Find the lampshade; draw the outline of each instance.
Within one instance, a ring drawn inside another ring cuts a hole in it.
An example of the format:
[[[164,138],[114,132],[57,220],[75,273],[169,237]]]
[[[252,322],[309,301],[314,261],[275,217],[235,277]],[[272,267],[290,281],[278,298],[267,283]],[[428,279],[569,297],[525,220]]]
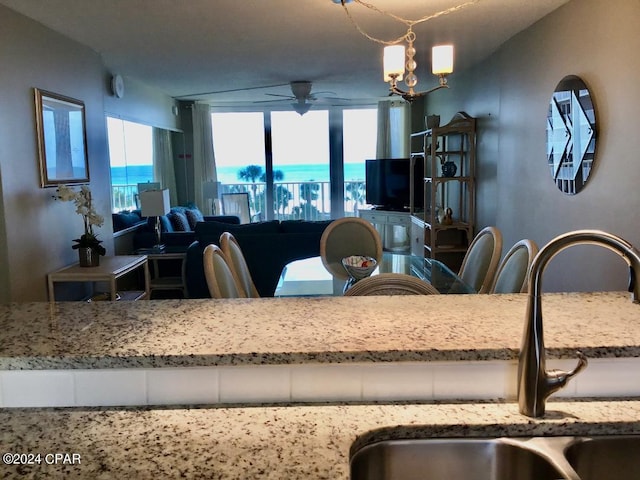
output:
[[[453,72],[453,45],[441,45],[432,47],[432,73],[436,75],[445,75]]]
[[[160,190],[162,185],[158,182],[145,182],[143,183],[139,183],[137,184],[137,188],[138,194],[142,193],[143,191],[150,190]]]
[[[389,82],[393,73],[398,75],[397,79],[398,81],[402,80],[405,69],[405,47],[402,45],[393,45],[384,47],[383,59],[384,81]]]
[[[147,190],[140,193],[141,211],[141,215],[144,217],[153,217],[165,215],[170,211],[170,200],[168,188],[163,190]]]

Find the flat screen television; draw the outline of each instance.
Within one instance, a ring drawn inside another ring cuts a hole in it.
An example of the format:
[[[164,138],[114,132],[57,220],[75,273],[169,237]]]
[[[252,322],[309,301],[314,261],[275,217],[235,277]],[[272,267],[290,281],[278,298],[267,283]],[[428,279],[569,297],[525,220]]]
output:
[[[411,162],[410,158],[395,158],[391,159],[365,160],[366,197],[366,203],[385,210],[404,211],[409,209],[410,202]],[[414,165],[414,208],[419,209],[423,207],[423,162],[422,158],[417,158]]]

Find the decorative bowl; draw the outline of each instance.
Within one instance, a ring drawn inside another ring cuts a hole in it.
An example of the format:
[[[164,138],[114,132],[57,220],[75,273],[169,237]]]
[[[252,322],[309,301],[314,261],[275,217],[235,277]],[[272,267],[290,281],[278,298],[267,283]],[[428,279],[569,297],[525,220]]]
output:
[[[367,256],[353,255],[354,256],[349,256],[342,259],[342,264],[350,277],[356,280],[356,281],[370,276],[377,266],[377,262],[375,258]]]

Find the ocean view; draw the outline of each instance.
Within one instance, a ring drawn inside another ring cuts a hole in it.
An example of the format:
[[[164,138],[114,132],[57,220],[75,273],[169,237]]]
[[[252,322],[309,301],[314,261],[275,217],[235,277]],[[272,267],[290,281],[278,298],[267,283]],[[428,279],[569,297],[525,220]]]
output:
[[[301,164],[299,165],[290,165],[276,166],[274,170],[279,170],[283,172],[284,176],[283,181],[296,183],[313,180],[329,182],[329,169],[328,165],[320,164]],[[138,183],[142,183],[153,180],[153,169],[151,165],[144,165],[142,166],[116,167],[111,168],[112,185],[134,185]],[[344,180],[365,180],[365,164],[364,163],[349,163],[345,164]],[[243,183],[238,179],[237,172],[243,167],[218,167],[217,172],[219,181],[226,184]]]

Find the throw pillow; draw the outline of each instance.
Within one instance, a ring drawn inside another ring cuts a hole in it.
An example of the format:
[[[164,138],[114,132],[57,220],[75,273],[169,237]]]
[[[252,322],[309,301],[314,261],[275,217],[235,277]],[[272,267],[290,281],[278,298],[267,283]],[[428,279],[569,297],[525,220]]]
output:
[[[185,209],[185,213],[190,226],[191,230],[194,230],[197,222],[204,221],[204,217],[200,210],[196,207],[194,208],[189,208]]]
[[[190,225],[188,220],[185,214],[179,211],[173,210],[167,214],[167,217],[170,221],[175,231],[191,231]]]
[[[167,232],[171,233],[175,231],[174,230],[172,223],[166,215],[162,215],[164,216],[160,216],[161,230],[163,232]]]

